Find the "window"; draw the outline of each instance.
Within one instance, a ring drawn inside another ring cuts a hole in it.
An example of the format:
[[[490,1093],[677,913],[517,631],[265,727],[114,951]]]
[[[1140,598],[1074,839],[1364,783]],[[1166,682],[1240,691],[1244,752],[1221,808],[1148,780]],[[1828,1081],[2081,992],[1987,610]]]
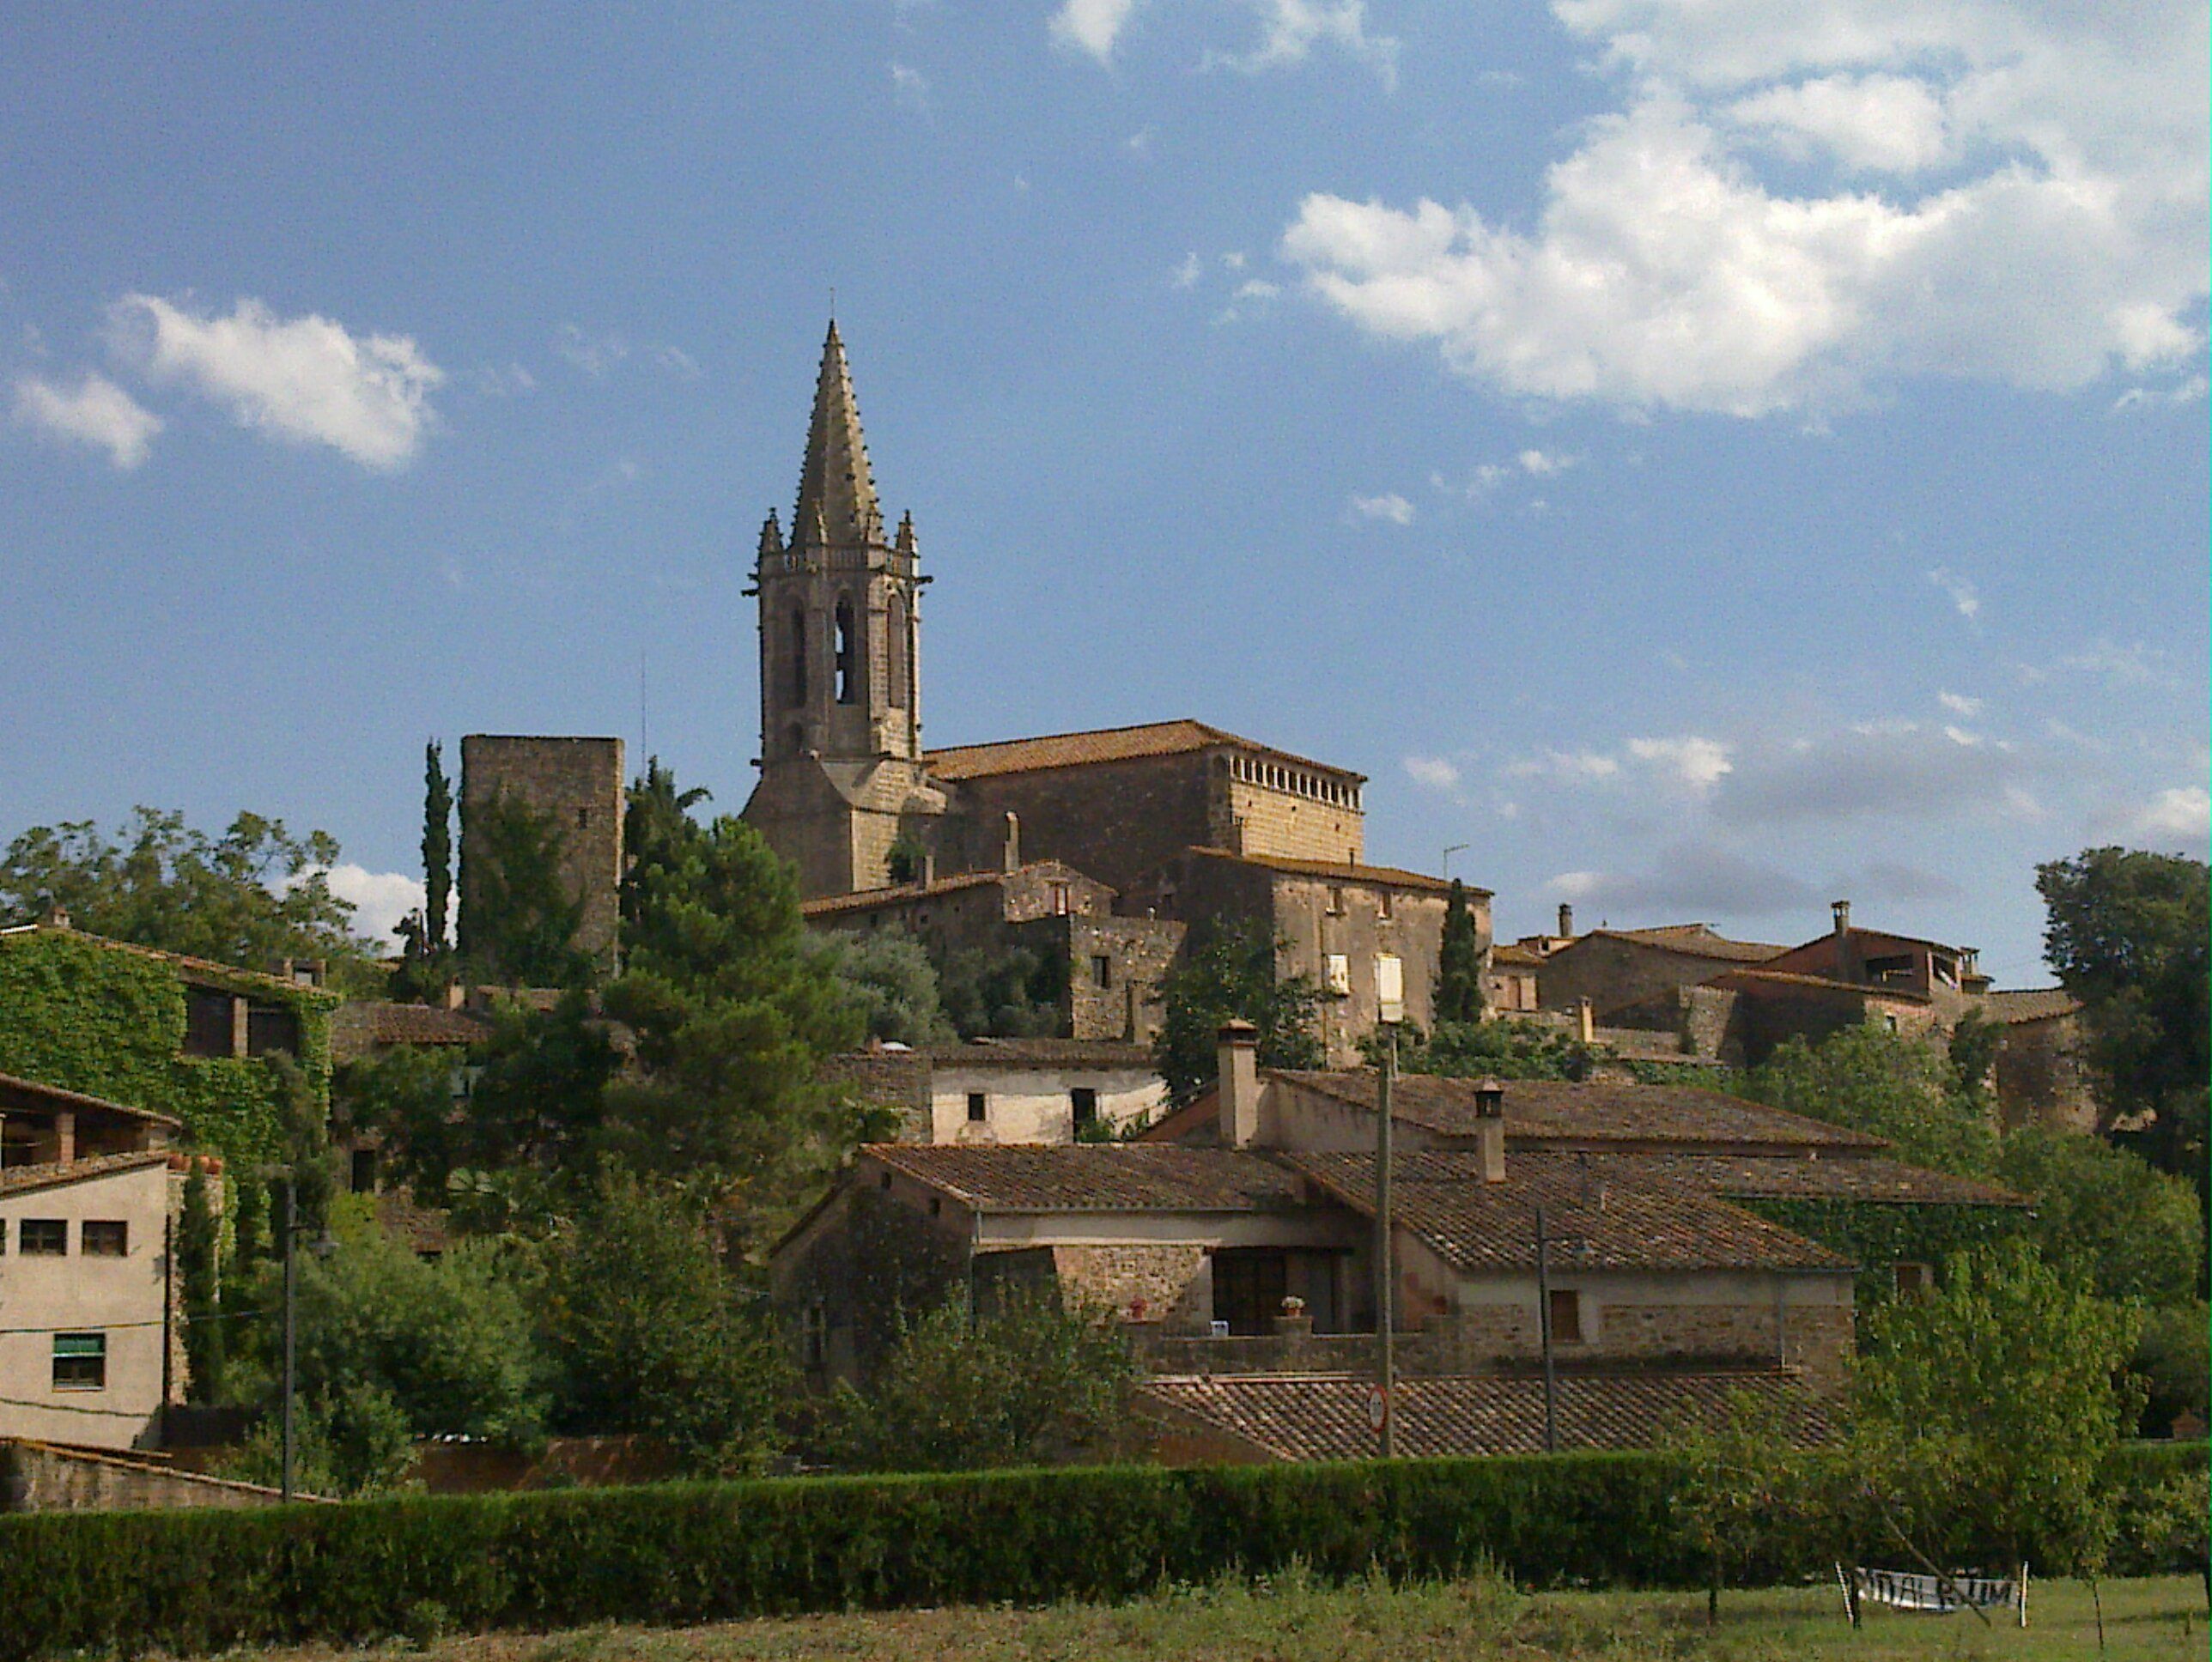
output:
[[[1899,1031],[1899,1019],[1895,1014],[1885,1013],[1882,1018],[1887,1032],[1894,1034]]]
[[[101,1390],[106,1386],[106,1339],[103,1332],[56,1333],[53,1339],[52,1384],[54,1390]]]
[[[349,1187],[354,1193],[373,1193],[376,1191],[378,1160],[377,1150],[372,1148],[356,1148],[351,1151],[350,1161]]]
[[[1394,893],[1384,889],[1378,893],[1378,917],[1385,921],[1394,918]]]
[[[1222,1249],[1212,1257],[1212,1319],[1227,1325],[1230,1334],[1236,1336],[1264,1336],[1270,1333],[1287,1290],[1287,1255],[1279,1249]]]
[[[817,1301],[806,1305],[802,1316],[802,1348],[803,1365],[809,1368],[820,1368],[826,1364],[828,1327],[826,1309]]]
[[[80,1255],[118,1258],[128,1256],[128,1227],[126,1222],[117,1220],[87,1220],[81,1224]]]
[[[942,1197],[932,1196],[928,1202],[928,1215],[933,1218],[941,1216],[943,1206]]]
[[[20,1250],[24,1256],[63,1256],[67,1251],[67,1222],[58,1219],[24,1219],[19,1226]]]
[[[1326,954],[1325,989],[1328,993],[1346,997],[1351,993],[1348,955],[1341,953]]]
[[[1327,912],[1329,916],[1343,916],[1345,912],[1344,891],[1341,888],[1333,886],[1328,889]]]
[[[254,1005],[248,1008],[247,1055],[256,1057],[274,1053],[296,1054],[299,1049],[299,1022],[294,1011],[280,1006]]]
[[[967,1119],[972,1123],[981,1123],[988,1119],[988,1102],[986,1095],[981,1092],[971,1092],[967,1094]]]
[[[229,994],[211,989],[196,987],[187,988],[185,1030],[182,1052],[187,1056],[228,1057],[234,1053],[233,999]]]
[[[1924,1297],[1932,1289],[1932,1277],[1928,1264],[1915,1262],[1899,1262],[1893,1265],[1894,1287],[1899,1295],[1913,1298]]]
[[[789,701],[793,706],[804,705],[808,695],[808,632],[805,616],[802,611],[793,610],[790,619],[790,670]]]
[[[1107,954],[1092,955],[1091,966],[1093,986],[1099,990],[1110,990],[1113,984],[1111,956]]]
[[[1097,1090],[1092,1088],[1078,1087],[1071,1089],[1070,1095],[1073,1122],[1079,1129],[1094,1124],[1098,1119]]]
[[[903,598],[894,595],[889,604],[886,622],[886,641],[890,705],[895,708],[904,709],[909,707],[908,687],[909,644],[908,615]]]
[[[578,807],[575,811],[575,824],[578,830],[588,829],[590,816],[589,807]]]
[[[1556,1344],[1579,1344],[1584,1341],[1581,1292],[1571,1289],[1553,1289],[1549,1295],[1549,1311],[1553,1342]]]
[[[6,1221],[0,1218],[0,1256],[4,1256],[7,1251],[8,1229]]]
[[[840,598],[835,610],[836,697],[839,703],[852,704],[860,702],[860,637],[854,610],[849,598]]]
[[[1056,880],[1049,883],[1049,894],[1052,914],[1055,916],[1066,916],[1070,910],[1070,886],[1066,882]]]

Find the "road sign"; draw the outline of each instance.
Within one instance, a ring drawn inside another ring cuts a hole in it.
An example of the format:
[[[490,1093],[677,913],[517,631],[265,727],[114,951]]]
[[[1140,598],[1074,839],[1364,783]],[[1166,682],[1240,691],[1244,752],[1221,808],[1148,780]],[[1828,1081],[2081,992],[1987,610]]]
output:
[[[1387,1422],[1389,1410],[1387,1392],[1378,1385],[1370,1387],[1367,1400],[1367,1411],[1370,1429],[1379,1434]]]

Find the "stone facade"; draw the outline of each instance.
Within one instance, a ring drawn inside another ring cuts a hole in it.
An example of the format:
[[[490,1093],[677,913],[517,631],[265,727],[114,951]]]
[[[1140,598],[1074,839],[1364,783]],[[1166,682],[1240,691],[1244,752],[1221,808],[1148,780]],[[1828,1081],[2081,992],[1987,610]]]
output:
[[[569,895],[582,904],[574,943],[607,969],[614,967],[618,944],[620,884],[623,875],[624,751],[621,738],[477,735],[462,740],[462,849],[459,877],[461,926],[465,942],[472,886],[467,828],[471,815],[501,798],[519,802],[548,822],[559,838],[563,876]]]
[[[1601,1020],[1624,1006],[1640,1005],[1700,983],[1729,969],[1774,957],[1782,949],[1725,940],[1695,925],[1645,931],[1593,930],[1544,955],[1534,967],[1540,1006],[1546,1010],[1573,1011],[1586,999]]]

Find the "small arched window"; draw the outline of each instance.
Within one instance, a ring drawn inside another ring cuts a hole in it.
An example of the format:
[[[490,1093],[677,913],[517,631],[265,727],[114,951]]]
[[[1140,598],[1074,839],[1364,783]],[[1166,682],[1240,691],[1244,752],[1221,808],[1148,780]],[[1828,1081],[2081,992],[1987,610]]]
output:
[[[887,638],[888,697],[891,707],[903,709],[909,705],[908,665],[911,660],[908,610],[902,597],[894,595],[888,604],[886,622]]]
[[[840,597],[835,610],[836,697],[839,703],[850,704],[860,701],[860,646],[854,610],[849,597]]]
[[[789,695],[793,706],[803,706],[807,699],[809,674],[807,620],[803,610],[794,610],[791,615],[789,658],[790,675]]]

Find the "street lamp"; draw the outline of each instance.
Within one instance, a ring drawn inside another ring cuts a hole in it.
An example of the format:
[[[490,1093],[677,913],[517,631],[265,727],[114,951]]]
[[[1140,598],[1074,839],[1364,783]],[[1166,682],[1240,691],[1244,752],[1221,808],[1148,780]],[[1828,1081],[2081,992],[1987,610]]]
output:
[[[1397,1067],[1397,1031],[1405,1016],[1401,961],[1393,955],[1377,957],[1378,1017],[1387,1040],[1378,1083],[1376,1188],[1376,1292],[1378,1347],[1378,1390],[1382,1404],[1377,1425],[1380,1457],[1391,1459],[1396,1453],[1395,1386],[1395,1259],[1391,1204],[1392,1145],[1392,1088]]]
[[[295,1242],[303,1228],[297,1216],[296,1174],[288,1168],[280,1172],[284,1191],[283,1219],[279,1229],[283,1245],[283,1369],[281,1418],[281,1499],[289,1501],[295,1495]],[[308,1248],[316,1258],[326,1259],[337,1249],[325,1226]]]
[[[1449,861],[1454,853],[1464,851],[1471,846],[1463,842],[1447,846],[1443,849],[1443,853],[1441,875],[1448,878]]]
[[[1553,1243],[1547,1235],[1543,1207],[1540,1204],[1534,1208],[1544,1405],[1545,1452],[1557,1453],[1556,1385],[1554,1362],[1554,1337],[1549,1286],[1549,1248]],[[1578,1263],[1588,1256],[1589,1247],[1586,1239],[1570,1235],[1556,1244],[1567,1246]]]

